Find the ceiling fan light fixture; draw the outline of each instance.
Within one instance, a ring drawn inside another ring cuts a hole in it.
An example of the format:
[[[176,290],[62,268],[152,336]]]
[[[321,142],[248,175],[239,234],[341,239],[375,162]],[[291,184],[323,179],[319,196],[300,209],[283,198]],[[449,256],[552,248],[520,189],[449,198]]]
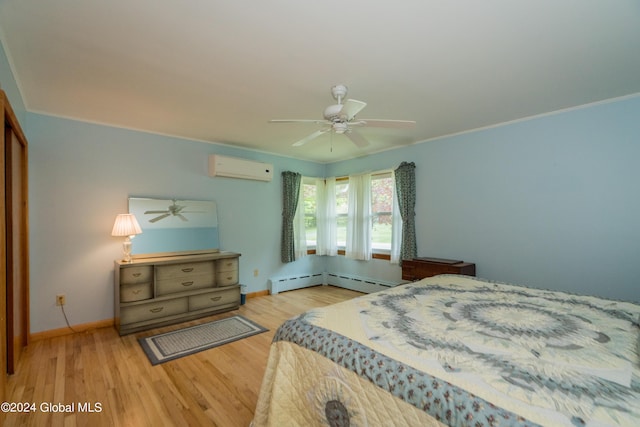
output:
[[[333,124],[333,130],[338,134],[344,134],[346,131],[347,133],[348,128],[347,124],[343,122],[337,122]]]

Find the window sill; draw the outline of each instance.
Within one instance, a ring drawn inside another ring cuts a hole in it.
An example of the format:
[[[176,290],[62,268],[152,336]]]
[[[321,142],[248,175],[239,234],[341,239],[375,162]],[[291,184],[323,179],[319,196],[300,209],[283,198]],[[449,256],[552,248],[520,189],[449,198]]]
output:
[[[372,259],[377,259],[390,260],[390,254],[388,253],[376,253],[375,251],[372,255]],[[309,249],[307,252],[308,255],[314,255],[316,254],[316,250],[314,249]],[[345,254],[345,250],[338,250],[338,255],[340,255],[344,256]]]

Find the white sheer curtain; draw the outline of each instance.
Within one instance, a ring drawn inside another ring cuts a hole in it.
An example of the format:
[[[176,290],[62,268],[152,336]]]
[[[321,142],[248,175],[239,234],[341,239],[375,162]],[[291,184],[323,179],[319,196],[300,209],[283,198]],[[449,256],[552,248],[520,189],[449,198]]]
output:
[[[392,171],[392,177],[394,184],[392,207],[392,229],[391,240],[390,263],[393,264],[400,264],[400,257],[402,237],[402,220],[399,208],[397,193],[395,190],[395,175]]]
[[[346,249],[345,254],[346,257],[360,260],[370,260],[372,251],[371,244],[371,230],[372,226],[371,209],[371,173],[349,176],[349,193]]]
[[[294,252],[296,260],[301,258],[307,255],[305,220],[304,195],[302,181],[305,177],[302,177],[301,183],[298,196],[298,202],[296,212],[293,220],[294,236]]]
[[[324,255],[333,256],[337,255],[337,226],[336,203],[336,181],[334,176],[329,178],[316,180],[316,191],[317,203],[316,208],[317,232],[316,255]]]

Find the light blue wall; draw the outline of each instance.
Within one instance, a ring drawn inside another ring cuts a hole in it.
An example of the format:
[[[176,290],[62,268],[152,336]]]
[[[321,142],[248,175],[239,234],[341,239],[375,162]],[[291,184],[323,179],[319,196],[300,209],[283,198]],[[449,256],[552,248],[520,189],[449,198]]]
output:
[[[30,113],[28,117],[29,162],[30,175],[31,291],[32,333],[64,326],[59,309],[55,305],[55,295],[61,293],[67,295],[67,313],[74,324],[113,318],[113,260],[121,256],[121,239],[109,236],[116,214],[127,212],[127,197],[132,196],[213,200],[217,202],[221,249],[240,253],[240,280],[250,292],[267,289],[267,279],[273,275],[291,274],[311,270],[322,271],[321,259],[310,257],[302,262],[283,266],[280,262],[281,208],[281,171],[288,169],[297,170],[304,174],[323,175],[324,165],[228,147],[91,124]],[[208,155],[214,153],[273,163],[275,169],[273,182],[265,182],[223,178],[210,178],[207,173]]]
[[[416,218],[419,256],[462,259],[476,263],[478,276],[495,280],[640,302],[640,278],[638,271],[640,248],[640,97],[638,96],[436,140],[360,159],[328,165],[327,175],[341,175],[354,172],[395,167],[403,160],[416,162],[417,195]],[[339,259],[342,269],[360,269],[361,263]]]

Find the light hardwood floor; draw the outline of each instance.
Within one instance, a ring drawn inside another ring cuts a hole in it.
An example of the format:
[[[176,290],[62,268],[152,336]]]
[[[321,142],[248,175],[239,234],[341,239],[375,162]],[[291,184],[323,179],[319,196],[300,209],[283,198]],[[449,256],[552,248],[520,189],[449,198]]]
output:
[[[16,374],[10,377],[7,390],[10,402],[35,403],[36,413],[5,414],[4,426],[248,426],[253,416],[272,338],[278,326],[285,320],[311,308],[328,305],[362,295],[357,292],[329,286],[319,286],[274,295],[251,298],[237,310],[191,322],[120,337],[114,328],[103,328],[61,337],[50,338],[32,342],[21,357]],[[152,367],[136,338],[230,316],[240,314],[268,328],[268,332]],[[74,405],[71,412],[50,412],[56,409],[55,405]],[[90,408],[97,412],[86,412]]]

